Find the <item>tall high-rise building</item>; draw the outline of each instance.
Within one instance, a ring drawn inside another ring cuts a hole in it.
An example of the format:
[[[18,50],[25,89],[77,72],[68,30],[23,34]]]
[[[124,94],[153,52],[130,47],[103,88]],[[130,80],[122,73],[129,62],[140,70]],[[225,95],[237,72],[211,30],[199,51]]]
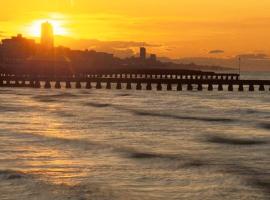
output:
[[[145,47],[141,47],[140,50],[140,56],[141,60],[146,60],[146,48]]]
[[[53,49],[54,45],[54,39],[53,26],[48,22],[46,22],[41,25],[41,45],[48,50]]]

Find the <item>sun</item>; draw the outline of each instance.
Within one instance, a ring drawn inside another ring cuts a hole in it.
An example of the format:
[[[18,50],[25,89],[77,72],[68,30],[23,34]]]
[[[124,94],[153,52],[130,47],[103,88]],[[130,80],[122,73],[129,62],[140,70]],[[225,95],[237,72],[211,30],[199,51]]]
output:
[[[44,19],[40,19],[32,22],[28,29],[28,34],[35,37],[39,37],[41,33],[41,24],[45,22],[49,22],[53,27],[54,33],[54,35],[60,35],[64,36],[69,34],[67,29],[64,26],[64,25],[63,21],[57,20]]]

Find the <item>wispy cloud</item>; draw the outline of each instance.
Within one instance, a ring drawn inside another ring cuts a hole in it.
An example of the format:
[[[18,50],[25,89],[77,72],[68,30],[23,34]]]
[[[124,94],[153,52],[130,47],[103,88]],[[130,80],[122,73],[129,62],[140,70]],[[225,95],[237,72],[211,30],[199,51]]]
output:
[[[208,52],[210,53],[208,54],[222,54],[226,52],[223,50],[212,50]]]

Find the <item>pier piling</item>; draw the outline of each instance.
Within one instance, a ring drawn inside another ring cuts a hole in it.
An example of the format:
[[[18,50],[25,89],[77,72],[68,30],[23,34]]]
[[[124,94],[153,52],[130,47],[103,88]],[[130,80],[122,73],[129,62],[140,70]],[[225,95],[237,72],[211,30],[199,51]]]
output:
[[[218,91],[223,91],[223,86],[224,85],[220,84],[218,86]]]
[[[243,84],[239,84],[239,88],[238,91],[243,92],[244,90]]]
[[[111,89],[111,82],[109,80],[106,84],[106,89]]]
[[[81,83],[82,82],[78,81],[76,83],[76,89],[81,89]]]
[[[202,84],[198,84],[198,91],[202,91],[203,89]]]
[[[264,85],[261,84],[259,87],[259,91],[265,91],[265,89]]]
[[[71,88],[71,84],[70,81],[66,81],[66,88],[69,89]]]
[[[56,89],[61,89],[61,85],[60,81],[56,81],[55,86]]]
[[[140,82],[138,82],[136,86],[136,90],[142,90],[142,86]]]
[[[228,86],[228,91],[233,91],[233,86],[234,85],[230,84]]]
[[[172,90],[172,86],[171,83],[168,83],[167,86],[167,91],[171,91]]]
[[[130,82],[128,82],[126,86],[126,88],[127,90],[131,90],[132,88],[132,86]]]
[[[254,86],[255,85],[251,84],[249,86],[249,91],[254,91]]]
[[[157,91],[161,91],[162,89],[162,85],[163,84],[159,83],[157,85]]]
[[[192,91],[193,89],[193,88],[192,84],[189,83],[187,87],[188,92],[189,91]]]
[[[92,88],[91,81],[87,81],[86,85],[86,89],[91,89]]]
[[[117,82],[116,90],[117,89],[119,90],[122,89],[121,82]]]
[[[96,85],[96,89],[102,89],[102,86],[100,81],[97,81]]]
[[[44,87],[46,89],[50,89],[51,87],[50,81],[46,81]]]
[[[213,85],[210,83],[208,86],[208,91],[213,91]]]
[[[179,83],[177,85],[177,91],[182,91],[182,85],[183,84]]]
[[[34,88],[40,88],[41,86],[39,79],[38,81],[37,79],[34,83]]]
[[[152,86],[150,82],[148,82],[146,88],[146,90],[152,90]]]

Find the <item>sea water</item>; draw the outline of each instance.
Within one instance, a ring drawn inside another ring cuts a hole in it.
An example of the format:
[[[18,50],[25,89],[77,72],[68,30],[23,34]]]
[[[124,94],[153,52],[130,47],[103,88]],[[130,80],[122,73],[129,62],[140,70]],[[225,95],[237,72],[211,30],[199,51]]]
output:
[[[164,199],[169,200],[178,199],[229,199],[270,199],[270,95],[268,85],[265,92],[247,92],[238,92],[236,87],[234,92],[219,91],[208,92],[206,87],[203,92],[171,91],[122,90],[70,89],[50,89],[0,88],[0,200],[67,200],[103,200]]]

